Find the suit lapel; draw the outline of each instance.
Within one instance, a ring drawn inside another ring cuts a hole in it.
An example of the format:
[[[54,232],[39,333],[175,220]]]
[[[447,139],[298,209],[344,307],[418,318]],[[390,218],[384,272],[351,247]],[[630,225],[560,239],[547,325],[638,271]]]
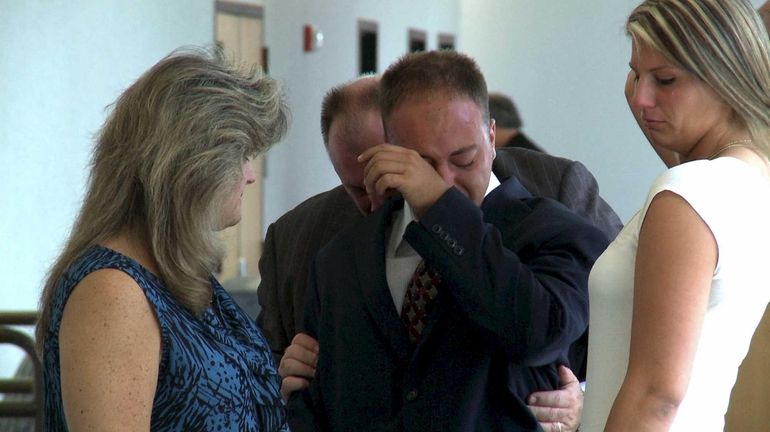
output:
[[[406,330],[395,308],[390,290],[386,281],[385,254],[386,246],[385,239],[386,229],[389,225],[391,215],[395,206],[395,201],[389,201],[378,211],[363,221],[355,242],[355,268],[364,302],[372,318],[374,324],[389,343],[398,357],[404,362],[408,362],[412,349]]]

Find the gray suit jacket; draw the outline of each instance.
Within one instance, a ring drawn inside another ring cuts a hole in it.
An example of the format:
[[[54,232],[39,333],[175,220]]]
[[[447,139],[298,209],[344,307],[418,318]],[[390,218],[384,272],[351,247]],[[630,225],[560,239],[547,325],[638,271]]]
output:
[[[608,204],[600,197],[598,184],[593,176],[582,163],[522,148],[499,148],[493,164],[493,172],[499,177],[515,176],[533,196],[557,200],[576,213],[586,218],[595,226],[604,232],[610,239],[614,239],[624,225]]]
[[[258,294],[261,309],[257,321],[274,353],[277,363],[303,322],[306,286],[310,263],[317,253],[338,231],[363,217],[348,196],[341,185],[333,189],[310,198],[282,216],[268,228],[263,253],[259,264],[261,279]],[[573,161],[530,150],[518,148],[499,148],[492,168],[495,175],[501,178],[515,175],[533,196],[555,199],[585,218],[613,239],[623,226],[617,215],[599,195],[597,182],[583,164]]]
[[[261,308],[257,320],[274,354],[277,364],[303,321],[306,284],[309,272],[309,265],[319,250],[328,243],[341,229],[364,217],[341,185],[310,198],[282,216],[268,227],[262,255],[259,262],[261,280],[258,290],[258,297]]]

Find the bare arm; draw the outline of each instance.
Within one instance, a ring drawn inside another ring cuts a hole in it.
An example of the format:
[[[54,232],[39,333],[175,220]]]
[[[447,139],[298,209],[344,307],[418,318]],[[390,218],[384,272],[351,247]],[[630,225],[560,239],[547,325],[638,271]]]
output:
[[[528,399],[529,407],[545,432],[575,432],[580,424],[583,405],[583,393],[577,378],[570,369],[565,366],[559,366],[560,389],[551,391],[534,392]]]
[[[629,363],[624,382],[615,401],[605,431],[666,431],[670,426],[686,391],[707,305],[710,285],[717,259],[716,242],[709,228],[683,198],[671,192],[665,191],[657,195],[650,206],[641,230],[636,260],[633,313]]]
[[[126,274],[116,270],[99,270],[84,278],[73,291],[64,309],[59,336],[62,398],[69,431],[150,431],[150,421],[159,368],[161,339],[159,325],[149,303],[138,285]]]

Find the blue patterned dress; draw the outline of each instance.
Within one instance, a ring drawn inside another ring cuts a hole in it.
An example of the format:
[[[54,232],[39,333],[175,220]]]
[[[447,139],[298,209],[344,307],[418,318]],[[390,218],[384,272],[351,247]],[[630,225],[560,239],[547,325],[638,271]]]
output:
[[[234,302],[215,278],[211,277],[214,294],[212,306],[198,319],[172,297],[161,280],[133,260],[113,250],[97,246],[84,253],[67,271],[57,284],[52,306],[51,319],[44,347],[46,431],[67,431],[61,396],[59,357],[59,329],[64,305],[75,286],[90,273],[102,269],[118,269],[132,277],[142,289],[154,309],[161,328],[162,349],[158,380],[151,418],[151,430],[156,431],[288,431],[285,408],[279,394],[280,380],[269,348],[263,336],[254,323]]]

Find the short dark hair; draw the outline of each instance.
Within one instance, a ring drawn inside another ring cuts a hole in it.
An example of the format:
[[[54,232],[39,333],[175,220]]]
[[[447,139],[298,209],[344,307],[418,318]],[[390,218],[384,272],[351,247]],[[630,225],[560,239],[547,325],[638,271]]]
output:
[[[366,75],[335,87],[327,92],[322,102],[321,113],[321,129],[324,145],[328,146],[329,133],[333,120],[339,115],[357,114],[367,110],[379,110],[379,104],[380,92],[377,77],[374,75]],[[357,87],[353,85],[365,79],[371,79],[373,84]]]
[[[497,127],[508,128],[513,128],[517,129],[521,127],[522,123],[517,109],[512,100],[506,95],[499,93],[491,93],[489,96],[489,109],[491,118],[494,119]]]
[[[421,95],[432,92],[444,92],[451,96],[462,96],[467,97],[474,101],[481,110],[485,122],[489,122],[489,105],[486,82],[482,73],[476,62],[468,56],[454,51],[443,50],[411,53],[404,56],[390,66],[383,75],[381,81],[381,93],[380,106],[384,122],[400,102],[416,95]]]

